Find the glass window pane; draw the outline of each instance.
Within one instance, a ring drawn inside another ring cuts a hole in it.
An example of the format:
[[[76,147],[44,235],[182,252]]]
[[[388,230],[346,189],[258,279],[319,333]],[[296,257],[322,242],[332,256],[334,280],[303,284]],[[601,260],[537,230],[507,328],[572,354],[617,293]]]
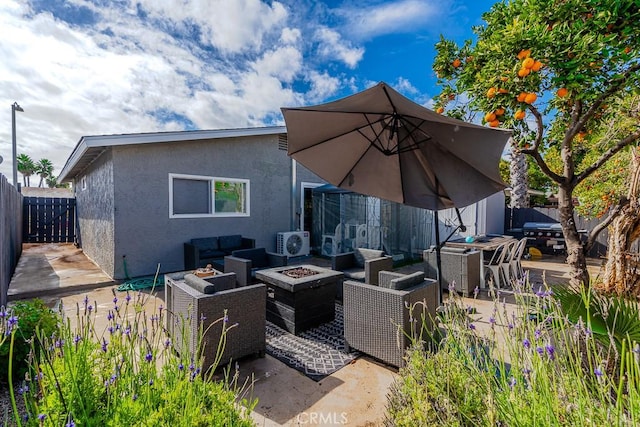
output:
[[[215,184],[215,213],[246,213],[246,183],[242,182],[216,181]]]
[[[173,214],[207,214],[211,213],[210,190],[209,180],[198,180],[173,178]]]

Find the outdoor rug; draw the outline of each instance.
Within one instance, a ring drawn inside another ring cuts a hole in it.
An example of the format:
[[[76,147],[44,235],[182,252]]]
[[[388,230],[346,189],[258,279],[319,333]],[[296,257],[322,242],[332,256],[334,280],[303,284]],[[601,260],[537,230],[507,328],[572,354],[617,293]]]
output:
[[[303,332],[297,336],[267,321],[266,332],[266,353],[281,361],[290,367],[299,371],[315,381],[319,381],[325,377],[337,371],[348,364],[359,356],[359,352],[346,353],[343,332],[343,313],[341,304],[336,304],[335,320]]]

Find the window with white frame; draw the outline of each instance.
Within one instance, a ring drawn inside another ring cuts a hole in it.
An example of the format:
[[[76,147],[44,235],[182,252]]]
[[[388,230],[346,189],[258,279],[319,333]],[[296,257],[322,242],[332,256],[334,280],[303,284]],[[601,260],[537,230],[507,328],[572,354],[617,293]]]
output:
[[[191,175],[179,174],[169,174],[169,218],[188,218],[230,216],[249,216],[249,180]]]
[[[86,190],[87,187],[87,183],[86,176],[83,176],[81,179],[81,188],[82,190]]]

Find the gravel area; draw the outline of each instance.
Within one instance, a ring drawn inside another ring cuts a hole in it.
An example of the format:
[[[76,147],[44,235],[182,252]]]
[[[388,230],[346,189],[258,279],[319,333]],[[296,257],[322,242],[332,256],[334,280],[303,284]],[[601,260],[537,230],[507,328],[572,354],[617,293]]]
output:
[[[7,426],[16,426],[13,413],[10,397],[9,389],[6,384],[0,384],[0,425]],[[25,414],[26,412],[24,401],[20,396],[16,396],[16,405],[20,414]],[[14,391],[17,390],[17,385],[14,386]]]

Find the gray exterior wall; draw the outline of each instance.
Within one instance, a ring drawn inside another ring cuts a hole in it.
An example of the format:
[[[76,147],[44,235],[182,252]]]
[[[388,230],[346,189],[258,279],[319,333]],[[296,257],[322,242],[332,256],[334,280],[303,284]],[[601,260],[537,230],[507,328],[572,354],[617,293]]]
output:
[[[285,151],[278,149],[278,135],[273,135],[262,136],[168,143],[113,146],[113,153],[115,201],[113,208],[115,224],[113,260],[114,268],[112,276],[116,279],[124,278],[122,258],[126,257],[128,273],[130,277],[154,274],[159,263],[161,273],[184,270],[183,243],[193,238],[237,234],[256,239],[256,246],[275,252],[276,232],[289,230],[292,201],[291,182],[291,162]],[[169,173],[244,179],[250,180],[250,217],[181,218],[169,218]]]
[[[111,149],[107,149],[98,159],[87,168],[83,175],[79,175],[74,181],[75,194],[77,207],[78,240],[86,255],[102,268],[105,273],[113,277],[114,271],[114,182],[112,155]],[[82,179],[84,175],[87,189],[82,189]]]

